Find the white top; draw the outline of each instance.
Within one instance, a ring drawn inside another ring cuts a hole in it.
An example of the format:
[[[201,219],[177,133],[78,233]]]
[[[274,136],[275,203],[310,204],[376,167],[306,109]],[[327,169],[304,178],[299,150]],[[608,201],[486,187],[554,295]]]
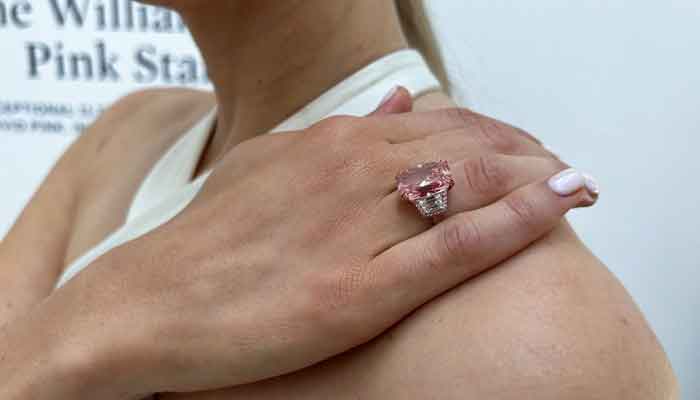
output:
[[[72,263],[64,272],[56,284],[56,288],[60,287],[102,255],[112,249],[151,231],[173,218],[192,201],[212,172],[208,170],[194,180],[190,180],[199,162],[215,121],[216,113],[215,108],[180,138],[159,160],[144,179],[134,197],[124,224]],[[440,88],[439,82],[419,53],[408,48],[389,54],[371,63],[333,87],[276,127],[270,132],[277,132],[303,129],[322,119],[334,115],[346,115],[363,116],[373,111],[384,96],[396,85],[405,86],[414,97]]]

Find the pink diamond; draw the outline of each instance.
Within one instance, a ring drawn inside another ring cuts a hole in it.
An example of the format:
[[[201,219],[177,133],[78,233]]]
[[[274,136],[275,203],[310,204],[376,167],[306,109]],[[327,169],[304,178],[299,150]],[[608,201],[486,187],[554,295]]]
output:
[[[447,161],[442,160],[437,162],[428,162],[420,164],[414,167],[403,171],[397,175],[398,190],[403,198],[412,202],[447,190],[454,186],[454,181]]]

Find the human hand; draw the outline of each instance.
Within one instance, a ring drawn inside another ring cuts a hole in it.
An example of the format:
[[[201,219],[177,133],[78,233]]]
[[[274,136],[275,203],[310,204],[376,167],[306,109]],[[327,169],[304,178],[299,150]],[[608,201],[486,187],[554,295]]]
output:
[[[155,231],[111,251],[53,295],[65,304],[82,304],[81,326],[109,334],[95,340],[108,348],[112,381],[133,395],[167,391],[187,392],[242,384],[298,370],[368,341],[427,301],[514,254],[553,228],[568,209],[594,203],[595,195],[584,188],[585,178],[572,172],[559,181],[547,179],[566,167],[526,136],[465,110],[452,109],[434,112],[396,115],[376,115],[366,118],[335,117],[293,134],[266,135],[239,145],[221,162],[196,199],[182,213]],[[418,216],[414,207],[398,199],[393,178],[397,171],[422,161],[441,158],[451,160],[456,186],[450,195],[450,214],[436,226]]]

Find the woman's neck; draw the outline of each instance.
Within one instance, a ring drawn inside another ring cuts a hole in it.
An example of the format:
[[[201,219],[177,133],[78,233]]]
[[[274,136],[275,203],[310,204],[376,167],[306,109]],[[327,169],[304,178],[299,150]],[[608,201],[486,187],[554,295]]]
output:
[[[199,169],[206,169],[236,144],[269,130],[348,75],[381,56],[407,46],[394,5],[394,0],[259,0],[245,1],[208,2],[206,6],[199,5],[183,6],[180,12],[187,23],[206,61],[210,77],[214,85],[218,103],[218,110],[216,131],[206,151]]]

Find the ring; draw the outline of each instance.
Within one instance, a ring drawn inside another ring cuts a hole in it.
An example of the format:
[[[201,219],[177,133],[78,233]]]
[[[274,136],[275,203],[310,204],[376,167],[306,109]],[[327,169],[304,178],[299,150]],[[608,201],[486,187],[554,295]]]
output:
[[[423,217],[428,218],[434,217],[447,212],[448,206],[448,191],[454,186],[455,182],[452,176],[448,162],[444,160],[427,162],[419,164],[414,167],[402,171],[396,176],[397,188],[399,193],[403,199],[408,201],[415,205]]]

